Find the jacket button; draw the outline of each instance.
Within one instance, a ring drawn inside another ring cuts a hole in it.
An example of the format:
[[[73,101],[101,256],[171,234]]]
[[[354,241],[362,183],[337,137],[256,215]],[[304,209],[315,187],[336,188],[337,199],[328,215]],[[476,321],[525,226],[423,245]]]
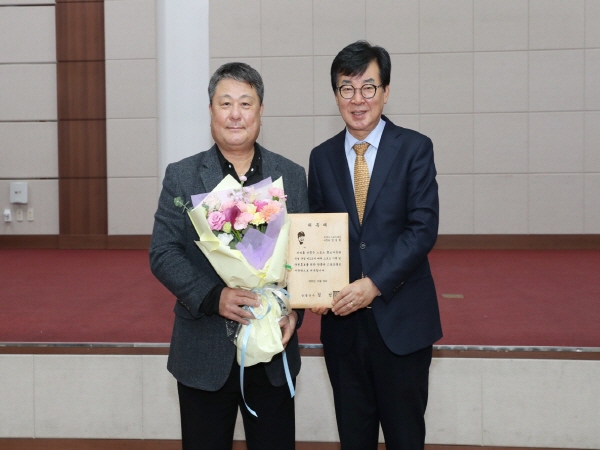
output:
[[[361,242],[360,245],[360,249],[364,249],[366,248],[366,244],[363,242]]]

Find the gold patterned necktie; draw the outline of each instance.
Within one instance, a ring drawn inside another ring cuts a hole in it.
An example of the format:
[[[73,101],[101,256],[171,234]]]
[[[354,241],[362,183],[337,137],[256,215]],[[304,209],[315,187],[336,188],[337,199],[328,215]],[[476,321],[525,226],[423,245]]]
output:
[[[354,176],[355,198],[359,219],[359,223],[362,224],[366,201],[370,178],[367,164],[364,155],[370,144],[364,141],[363,143],[358,143],[353,146],[354,151],[356,152],[356,156],[354,168]]]

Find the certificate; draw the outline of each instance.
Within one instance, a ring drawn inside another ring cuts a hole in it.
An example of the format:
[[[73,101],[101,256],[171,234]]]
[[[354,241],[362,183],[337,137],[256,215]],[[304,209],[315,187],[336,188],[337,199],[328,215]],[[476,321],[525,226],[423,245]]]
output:
[[[289,268],[287,280],[287,289],[290,294],[290,301],[293,308],[331,307],[332,299],[349,281],[348,213],[316,213],[314,214],[289,214],[291,222],[288,251],[288,262]]]

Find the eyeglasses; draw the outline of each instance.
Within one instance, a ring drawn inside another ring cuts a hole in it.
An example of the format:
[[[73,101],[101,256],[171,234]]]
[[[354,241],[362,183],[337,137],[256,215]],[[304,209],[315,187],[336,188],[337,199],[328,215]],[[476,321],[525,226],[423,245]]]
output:
[[[382,86],[382,84],[376,86],[372,84],[366,84],[359,88],[354,88],[353,86],[349,85],[338,86],[337,88],[339,92],[341,97],[345,99],[352,99],[358,89],[361,93],[362,97],[366,99],[370,99],[374,97],[376,93],[378,88]]]

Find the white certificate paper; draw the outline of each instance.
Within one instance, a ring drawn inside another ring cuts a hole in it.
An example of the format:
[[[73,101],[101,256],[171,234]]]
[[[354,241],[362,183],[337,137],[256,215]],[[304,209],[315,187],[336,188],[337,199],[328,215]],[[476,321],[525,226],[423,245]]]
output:
[[[347,213],[315,213],[313,214],[289,214],[291,221],[287,261],[290,267],[287,279],[287,289],[290,294],[290,301],[293,308],[331,307],[331,303],[334,295],[349,283],[348,216]]]

